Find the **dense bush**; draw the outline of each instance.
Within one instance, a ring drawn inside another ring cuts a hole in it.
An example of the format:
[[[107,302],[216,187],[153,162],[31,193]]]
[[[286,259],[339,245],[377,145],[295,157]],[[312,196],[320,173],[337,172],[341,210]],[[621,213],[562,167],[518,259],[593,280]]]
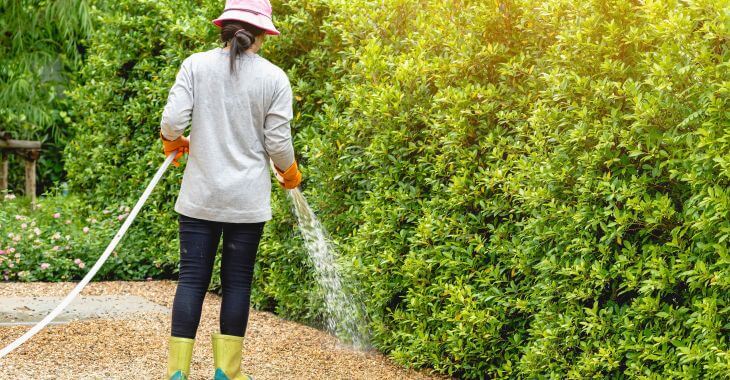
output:
[[[729,1],[670,1],[430,1],[296,0],[274,4],[282,36],[270,40],[263,55],[288,70],[297,96],[295,127],[296,145],[305,172],[307,193],[366,295],[375,345],[402,363],[468,378],[502,377],[553,378],[630,377],[721,378],[730,373],[730,256],[728,248],[730,229]],[[123,1],[98,7],[96,22],[103,25],[95,34],[82,75],[86,82],[71,95],[77,108],[76,140],[67,147],[67,166],[75,191],[87,193],[100,204],[131,203],[161,160],[156,133],[162,106],[181,60],[192,52],[210,48],[216,36],[208,21],[220,11],[220,1]],[[257,270],[255,304],[289,317],[316,323],[321,313],[307,263],[283,194],[276,191],[275,220],[268,223]],[[128,239],[160,248],[156,261],[176,262],[174,201],[182,171],[172,171]]]

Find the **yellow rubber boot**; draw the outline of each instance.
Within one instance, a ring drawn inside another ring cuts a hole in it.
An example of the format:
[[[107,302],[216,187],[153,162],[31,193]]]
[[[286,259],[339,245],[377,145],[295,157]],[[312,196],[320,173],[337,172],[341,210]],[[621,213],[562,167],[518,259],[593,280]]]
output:
[[[213,356],[215,369],[214,380],[254,380],[251,376],[242,373],[240,368],[242,351],[243,337],[216,333],[212,334]]]
[[[190,362],[191,362],[194,339],[170,336],[169,340],[168,355],[168,362],[167,379],[172,380],[187,380],[189,376]]]

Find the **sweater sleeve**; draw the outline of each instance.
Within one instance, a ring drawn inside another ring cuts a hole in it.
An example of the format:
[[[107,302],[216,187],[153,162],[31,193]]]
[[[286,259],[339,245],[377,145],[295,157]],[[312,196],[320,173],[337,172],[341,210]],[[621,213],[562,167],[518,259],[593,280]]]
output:
[[[190,56],[183,61],[183,62],[177,74],[175,82],[170,90],[167,101],[163,111],[160,125],[162,135],[169,140],[174,140],[181,136],[191,120],[193,108],[193,84],[192,71],[190,65]]]
[[[290,126],[290,121],[293,117],[292,102],[292,90],[288,79],[284,74],[284,79],[279,81],[280,85],[274,93],[272,101],[265,118],[264,127],[264,146],[267,153],[273,162],[279,169],[284,170],[288,169],[295,161],[295,157]]]

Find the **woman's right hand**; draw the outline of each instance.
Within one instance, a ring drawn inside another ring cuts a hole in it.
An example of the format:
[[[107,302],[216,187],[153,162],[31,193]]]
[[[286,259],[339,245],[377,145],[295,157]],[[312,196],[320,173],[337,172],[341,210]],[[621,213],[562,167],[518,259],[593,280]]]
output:
[[[162,141],[163,145],[163,150],[166,156],[169,156],[172,152],[178,151],[173,161],[173,165],[179,167],[178,159],[185,153],[189,153],[189,140],[186,136],[181,136],[175,140],[167,140],[160,131],[160,137]]]
[[[295,160],[287,170],[283,171],[275,165],[274,167],[277,173],[277,179],[282,186],[287,189],[293,189],[299,186],[302,180],[302,173],[299,171],[298,166]]]

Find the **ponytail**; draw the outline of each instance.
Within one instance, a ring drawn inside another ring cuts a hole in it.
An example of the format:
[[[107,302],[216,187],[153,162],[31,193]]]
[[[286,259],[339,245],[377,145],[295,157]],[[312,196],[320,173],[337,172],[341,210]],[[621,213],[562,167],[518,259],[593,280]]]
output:
[[[237,60],[238,56],[242,54],[252,46],[256,41],[256,37],[264,33],[264,30],[247,23],[236,21],[224,21],[221,30],[221,40],[226,45],[230,45],[230,56],[229,65],[231,74],[236,75]]]

